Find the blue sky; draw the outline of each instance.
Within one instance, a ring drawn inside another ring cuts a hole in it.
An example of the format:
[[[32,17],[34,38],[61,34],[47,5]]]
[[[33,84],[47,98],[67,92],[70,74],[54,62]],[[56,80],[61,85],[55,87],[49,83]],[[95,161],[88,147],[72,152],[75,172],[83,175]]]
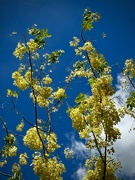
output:
[[[45,51],[51,52],[52,50],[61,49],[65,50],[65,55],[61,58],[61,62],[55,69],[55,73],[54,78],[56,82],[61,82],[59,86],[62,86],[66,74],[65,69],[72,66],[75,56],[72,48],[69,47],[69,42],[72,38],[74,36],[80,37],[82,17],[83,12],[86,7],[89,7],[92,11],[97,12],[101,15],[101,20],[95,24],[94,29],[85,36],[91,40],[100,53],[104,54],[110,65],[112,65],[118,62],[122,65],[127,58],[131,58],[135,59],[135,4],[134,0],[61,0],[37,0],[0,0],[0,41],[1,45],[0,58],[1,62],[0,71],[0,83],[1,85],[0,94],[6,93],[6,89],[12,86],[11,73],[17,69],[19,62],[12,54],[18,41],[20,40],[20,36],[16,36],[10,37],[9,34],[14,31],[21,33],[26,33],[27,28],[31,27],[35,23],[42,28],[48,28],[52,38],[47,40],[47,43]],[[64,109],[62,109],[60,113],[61,113],[60,127],[56,128],[56,132],[60,132],[59,137],[61,143],[63,142],[67,145],[73,146],[77,155],[75,160],[67,162],[62,155],[62,157],[66,164],[67,168],[67,172],[64,176],[65,180],[75,179],[79,180],[79,175],[83,174],[84,169],[83,168],[84,157],[87,156],[87,151],[79,140],[77,134],[71,129],[71,121],[64,113]],[[133,133],[128,136],[128,132],[124,136],[128,142],[130,137],[130,142],[128,145],[123,141],[115,146],[120,153],[115,156],[120,156],[123,160],[125,167],[124,171],[128,177],[135,174],[135,168],[131,168],[126,171],[126,167],[133,167],[135,161],[131,163],[123,159],[127,156],[129,160],[134,154],[132,150],[134,146]],[[77,93],[82,91],[88,93],[79,82],[71,83],[71,87],[69,90],[69,98],[68,103],[73,105],[73,99]],[[18,106],[24,111],[29,108],[26,114],[29,115],[32,109],[25,95],[22,99],[22,104]],[[1,113],[8,121],[9,127],[14,127],[14,115],[10,113],[10,117],[0,109]],[[113,67],[114,83],[116,83],[119,68]],[[125,131],[125,124],[126,124],[127,129],[126,133],[131,125],[126,123],[121,127],[124,133]],[[28,174],[24,179],[29,179],[33,174]],[[107,36],[103,40],[102,36],[103,31]],[[79,173],[73,176],[73,172],[78,171]],[[120,87],[118,93],[120,94],[121,90]],[[123,150],[125,154],[122,157]],[[8,120],[12,119],[12,123]],[[126,152],[130,150],[130,153]]]

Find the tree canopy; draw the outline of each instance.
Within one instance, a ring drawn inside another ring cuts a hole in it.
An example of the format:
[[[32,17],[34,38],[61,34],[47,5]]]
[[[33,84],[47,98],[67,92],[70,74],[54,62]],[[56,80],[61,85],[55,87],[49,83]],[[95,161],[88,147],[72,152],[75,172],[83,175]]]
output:
[[[135,73],[135,63],[133,59],[126,59],[124,67],[117,63],[116,65],[122,75],[124,80],[121,85],[124,89],[131,87],[131,93],[124,102],[117,97],[113,80],[112,68],[106,60],[105,56],[101,54],[89,39],[85,37],[85,33],[89,32],[100,19],[99,13],[93,12],[88,8],[86,8],[83,15],[82,24],[80,27],[80,37],[75,37],[68,43],[74,51],[76,57],[71,69],[67,67],[68,71],[63,84],[54,84],[53,74],[64,53],[66,54],[65,50],[61,49],[57,49],[51,52],[46,52],[46,45],[51,35],[48,29],[41,29],[35,24],[27,30],[27,34],[20,34],[14,31],[12,34],[17,34],[20,39],[13,53],[20,63],[17,70],[12,73],[13,84],[12,88],[7,89],[6,98],[10,106],[6,107],[4,103],[2,104],[4,111],[15,113],[16,117],[20,121],[13,130],[8,127],[8,121],[0,115],[1,127],[5,129],[3,136],[3,143],[0,150],[1,159],[0,160],[0,175],[9,180],[22,180],[24,171],[22,167],[27,166],[32,169],[34,174],[38,176],[40,180],[62,180],[64,172],[66,174],[66,166],[61,157],[63,154],[70,162],[74,157],[74,150],[63,143],[59,142],[57,126],[59,126],[60,112],[67,114],[72,123],[73,130],[77,132],[81,140],[85,143],[85,147],[89,150],[89,155],[86,159],[84,164],[85,170],[85,174],[83,180],[118,180],[118,171],[123,167],[119,160],[114,158],[115,149],[114,144],[117,140],[121,138],[121,133],[118,125],[122,120],[125,115],[130,115],[133,119],[135,116],[134,112],[135,104],[134,100],[135,96],[135,87],[134,83]],[[71,91],[72,83],[79,80],[80,86],[84,86],[84,93],[81,91],[69,105],[70,94],[75,90]],[[28,101],[31,105],[26,107],[25,111],[21,112],[21,102],[23,97],[27,97]],[[9,166],[11,170],[11,174],[5,171],[4,166]],[[31,119],[26,116],[30,112],[28,108],[32,109]],[[107,35],[103,33],[103,39]],[[85,88],[87,88],[87,94]]]

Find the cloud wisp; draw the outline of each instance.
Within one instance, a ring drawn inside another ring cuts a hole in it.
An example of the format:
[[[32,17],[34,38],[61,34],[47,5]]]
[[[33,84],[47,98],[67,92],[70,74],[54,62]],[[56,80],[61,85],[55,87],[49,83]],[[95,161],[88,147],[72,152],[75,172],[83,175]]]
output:
[[[135,150],[134,152],[135,146],[135,131],[130,131],[134,126],[134,120],[131,116],[127,115],[125,115],[125,117],[121,119],[121,121],[118,125],[119,130],[120,128],[121,134],[121,139],[117,140],[115,144],[114,142],[115,153],[115,157],[119,158],[121,162],[123,167],[121,171],[122,174],[127,176],[132,177],[135,175],[135,170],[134,166],[135,160]],[[115,94],[115,97],[120,97],[116,101],[118,107],[122,105],[121,104],[126,102],[126,100],[129,96],[130,93],[132,89],[133,88],[129,85],[128,89],[124,90],[122,87],[121,83],[127,81],[120,73],[117,78],[118,82],[117,87],[116,85],[117,90]]]

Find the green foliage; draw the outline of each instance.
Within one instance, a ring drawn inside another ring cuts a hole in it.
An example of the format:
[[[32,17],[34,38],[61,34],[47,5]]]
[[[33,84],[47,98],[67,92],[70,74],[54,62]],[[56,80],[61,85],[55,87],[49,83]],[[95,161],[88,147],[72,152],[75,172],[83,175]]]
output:
[[[6,143],[7,144],[10,146],[11,146],[15,143],[16,139],[12,134],[7,135],[4,139],[4,140]]]
[[[58,60],[59,56],[60,56],[65,52],[62,50],[56,50],[58,51],[53,51],[50,55],[49,53],[48,61],[52,63],[56,63],[60,61]]]
[[[135,108],[135,92],[131,92],[130,95],[129,99],[128,97],[126,104],[127,102],[127,108],[131,108],[129,109],[133,110],[131,109]]]
[[[5,144],[2,149],[1,151],[2,157],[7,158],[12,155],[11,154],[13,151],[13,155],[14,154],[13,150],[11,153],[10,149],[16,149],[16,147],[14,145],[16,141],[16,138],[11,134],[9,134],[4,138]]]
[[[22,177],[22,173],[20,172],[16,172],[18,173],[13,173],[15,174],[11,177],[7,179],[9,180],[22,180],[23,178]]]
[[[96,78],[95,77],[91,77],[88,81],[89,81],[91,88],[96,81]]]
[[[85,100],[86,98],[86,94],[81,93],[76,97],[75,102],[78,104]]]
[[[48,38],[52,37],[51,36],[48,32],[48,29],[41,29],[41,30],[35,27],[31,29],[29,29],[29,34],[36,36],[35,37],[35,41],[39,46],[39,48],[43,48],[45,44],[45,40],[43,39]]]
[[[84,69],[85,65],[86,67],[87,61],[84,61],[80,62],[82,61],[78,61],[76,62],[75,63],[73,66],[76,70],[78,70],[82,68]]]
[[[100,15],[97,13],[93,13],[87,8],[86,8],[83,15],[83,21],[82,26],[84,31],[89,30],[91,30],[93,27],[93,22],[98,21],[100,19]]]
[[[70,112],[77,106],[73,106],[75,107],[69,108],[67,109],[66,112],[69,116],[70,114]]]
[[[108,67],[108,65],[106,61],[105,61],[101,63],[97,70],[98,74],[101,75],[104,73],[104,69]]]

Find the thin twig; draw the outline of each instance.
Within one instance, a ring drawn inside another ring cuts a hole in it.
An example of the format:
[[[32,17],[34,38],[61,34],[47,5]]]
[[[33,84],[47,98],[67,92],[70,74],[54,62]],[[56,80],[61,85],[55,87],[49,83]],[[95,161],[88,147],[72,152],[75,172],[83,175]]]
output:
[[[45,152],[47,152],[46,148],[45,147],[44,143],[41,137],[38,126],[38,119],[37,104],[37,98],[35,92],[35,90],[33,86],[33,81],[32,83],[33,79],[33,75],[32,77],[33,72],[33,68],[31,56],[31,53],[28,46],[27,46],[28,50],[28,56],[30,68],[31,74],[31,85],[29,86],[31,86],[34,99],[34,111],[36,126],[36,128],[38,136],[42,144],[43,154],[44,158],[47,158],[45,156]],[[28,44],[26,43],[26,41],[27,43],[26,38],[24,34],[25,42],[26,45]]]
[[[98,145],[98,142],[96,137],[93,131],[91,131],[93,135],[96,146],[101,158],[104,164],[104,158],[100,149]]]
[[[107,179],[106,178],[106,174],[107,166],[107,147],[105,146],[104,159],[104,167],[103,176],[103,180]],[[107,142],[107,137],[108,137],[106,133],[105,138],[105,142]]]
[[[91,64],[89,56],[87,52],[85,50],[86,56],[87,58],[91,69],[93,74],[96,79],[97,77],[97,76]],[[84,44],[85,42],[86,44],[86,41],[83,36],[84,29],[83,28],[81,34],[81,38]]]
[[[14,110],[16,111],[16,115],[17,113],[20,117],[21,115],[21,117],[25,122],[34,127],[36,126],[34,125],[27,120],[22,113],[20,113],[16,107],[14,102],[12,97],[12,101],[13,109]]]
[[[0,174],[4,176],[11,177],[13,175],[6,174],[2,172],[0,172]]]
[[[5,122],[4,121],[0,115],[0,119],[6,131],[7,137],[9,133],[8,134],[8,129]]]

